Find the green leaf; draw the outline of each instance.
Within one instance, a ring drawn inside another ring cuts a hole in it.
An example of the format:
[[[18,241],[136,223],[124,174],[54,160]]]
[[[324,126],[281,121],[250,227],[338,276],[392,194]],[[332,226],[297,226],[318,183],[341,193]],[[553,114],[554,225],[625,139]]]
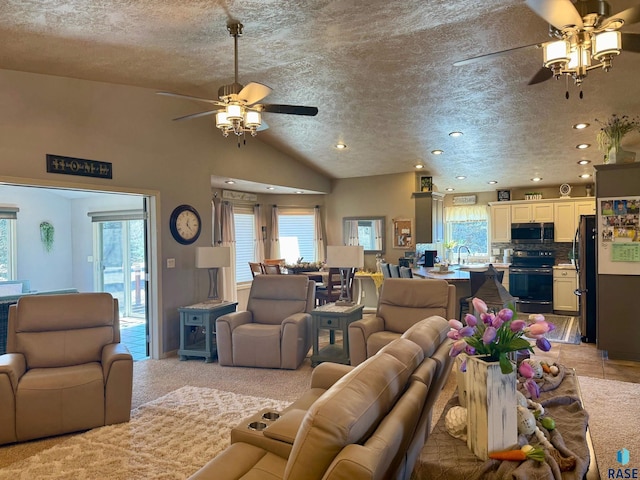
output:
[[[513,370],[513,365],[509,359],[507,357],[505,353],[501,353],[499,357],[499,361],[501,369],[502,374],[508,374],[512,372]]]

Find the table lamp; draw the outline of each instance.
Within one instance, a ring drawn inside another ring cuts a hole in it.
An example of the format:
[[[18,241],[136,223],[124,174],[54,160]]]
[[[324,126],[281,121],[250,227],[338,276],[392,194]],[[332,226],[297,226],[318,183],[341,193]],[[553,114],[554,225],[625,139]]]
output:
[[[362,268],[364,265],[364,247],[360,246],[327,246],[327,257],[326,264],[328,267],[339,268],[340,273],[341,287],[340,296],[336,304],[349,306],[354,304],[351,298],[351,289],[349,283],[349,278],[353,279],[352,271],[356,268]]]
[[[218,269],[221,267],[226,267],[230,266],[230,247],[196,247],[196,268],[207,268],[209,273],[209,292],[208,297],[211,302],[217,303],[221,302],[218,295],[217,282],[218,284]]]

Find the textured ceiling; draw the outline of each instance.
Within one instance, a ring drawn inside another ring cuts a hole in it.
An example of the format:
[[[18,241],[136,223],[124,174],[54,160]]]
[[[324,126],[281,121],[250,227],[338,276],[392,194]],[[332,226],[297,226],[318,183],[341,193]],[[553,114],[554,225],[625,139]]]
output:
[[[578,99],[578,89],[569,84],[570,100],[565,100],[566,82],[552,80],[529,87],[526,83],[541,66],[542,51],[528,48],[464,66],[453,66],[453,62],[470,57],[547,40],[548,25],[519,0],[404,0],[286,0],[179,0],[4,0],[0,5],[0,68],[55,75],[217,98],[218,86],[233,82],[233,41],[225,27],[230,18],[244,23],[244,34],[239,40],[239,82],[257,81],[274,89],[265,102],[318,106],[316,118],[264,113],[270,128],[258,137],[329,176],[341,178],[413,171],[415,163],[423,163],[440,191],[453,186],[455,193],[530,186],[532,176],[544,177],[540,185],[591,183],[577,177],[603,161],[595,141],[598,126],[594,121],[613,114],[637,114],[640,107],[640,54],[625,52],[615,59],[611,72],[591,71],[584,83],[584,99]],[[207,109],[200,104],[181,99],[158,97],[158,101],[184,103],[184,115]],[[614,13],[638,4],[630,0],[609,0]],[[640,150],[640,135],[632,134],[622,142],[628,150]],[[571,129],[572,123],[589,122],[593,125],[582,132]],[[585,141],[594,145],[581,152],[574,146]],[[582,157],[594,162],[585,168],[576,164]],[[447,136],[454,129],[465,133],[460,139]],[[349,146],[340,152],[333,147],[340,140]],[[438,157],[429,153],[436,148],[446,152]],[[637,24],[622,31],[640,32]],[[212,122],[209,116],[191,122]]]

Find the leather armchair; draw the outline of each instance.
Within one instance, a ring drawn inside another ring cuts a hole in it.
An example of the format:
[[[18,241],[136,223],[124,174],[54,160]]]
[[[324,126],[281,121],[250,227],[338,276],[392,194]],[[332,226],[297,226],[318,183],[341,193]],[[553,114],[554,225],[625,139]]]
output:
[[[79,293],[22,297],[17,304],[10,307],[8,327],[7,354],[0,357],[0,444],[10,443],[89,429],[100,426],[129,421],[131,408],[133,360],[127,349],[120,341],[118,302],[109,293]]]
[[[216,334],[219,364],[225,366],[237,366],[271,368],[296,369],[306,357],[311,345],[311,311],[315,306],[315,282],[302,275],[259,275],[253,279],[246,311],[235,312],[216,318]]]
[[[354,322],[349,325],[349,351],[351,365],[358,365],[368,358],[374,355],[384,346],[399,337],[413,325],[426,318],[436,315],[447,319],[456,318],[456,288],[443,280],[420,279],[386,278],[382,285],[376,313]]]

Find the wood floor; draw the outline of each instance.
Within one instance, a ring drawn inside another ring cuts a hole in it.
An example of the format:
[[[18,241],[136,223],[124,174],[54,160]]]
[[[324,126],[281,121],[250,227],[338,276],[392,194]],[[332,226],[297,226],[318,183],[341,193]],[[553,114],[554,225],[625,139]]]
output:
[[[534,358],[551,362],[557,362],[575,369],[577,375],[636,383],[640,383],[640,362],[625,361],[608,359],[606,353],[597,349],[595,344],[591,344],[583,343],[579,345],[558,343],[552,343],[552,349],[548,352],[541,352],[536,348]]]

